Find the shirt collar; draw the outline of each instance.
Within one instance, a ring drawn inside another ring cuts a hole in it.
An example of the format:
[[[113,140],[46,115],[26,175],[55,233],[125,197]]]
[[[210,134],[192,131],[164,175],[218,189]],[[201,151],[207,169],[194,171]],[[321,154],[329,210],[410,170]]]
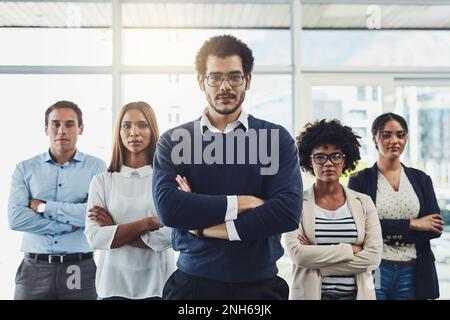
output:
[[[231,123],[228,124],[223,133],[227,133],[234,130],[235,129],[241,125],[244,127],[244,131],[248,131],[248,115],[243,108],[242,110],[241,108],[241,112],[238,118],[235,122]],[[205,108],[201,117],[200,122],[200,126],[202,134],[202,136],[207,129],[213,133],[222,133],[221,131],[212,125],[207,115],[207,112],[208,108]]]
[[[74,156],[73,157],[69,162],[74,161],[81,162],[84,160],[85,156],[84,154],[77,149]],[[54,161],[51,156],[50,152],[50,148],[48,151],[43,154],[43,162],[54,162]]]
[[[142,178],[151,175],[153,171],[152,167],[149,165],[144,166],[139,168],[133,168],[123,165],[122,166],[119,174],[125,177],[132,177],[136,176]]]

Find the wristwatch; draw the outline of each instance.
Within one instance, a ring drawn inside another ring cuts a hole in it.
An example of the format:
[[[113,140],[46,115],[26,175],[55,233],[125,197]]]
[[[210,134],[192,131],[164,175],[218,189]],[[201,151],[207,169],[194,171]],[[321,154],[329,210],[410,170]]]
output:
[[[40,213],[44,213],[46,205],[46,203],[40,203],[37,208],[37,212]]]

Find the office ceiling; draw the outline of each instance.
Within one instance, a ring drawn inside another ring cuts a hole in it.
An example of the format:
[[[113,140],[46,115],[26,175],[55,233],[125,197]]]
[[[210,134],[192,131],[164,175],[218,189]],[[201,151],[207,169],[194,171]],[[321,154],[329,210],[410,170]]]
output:
[[[289,28],[292,16],[289,1],[283,0],[235,1],[195,1],[191,3],[184,0],[160,2],[143,0],[135,2],[123,1],[122,6],[122,23],[124,27],[135,28]],[[393,4],[386,4],[383,0],[376,8],[362,1],[321,1],[303,0],[301,18],[303,27],[309,29],[366,29],[368,17],[374,14],[379,18],[379,26],[383,29],[450,29],[450,5],[443,1],[433,2],[408,1],[397,1]],[[112,4],[107,1],[92,2],[44,1],[0,1],[0,27],[55,27],[59,28],[70,27],[110,27],[112,23]]]

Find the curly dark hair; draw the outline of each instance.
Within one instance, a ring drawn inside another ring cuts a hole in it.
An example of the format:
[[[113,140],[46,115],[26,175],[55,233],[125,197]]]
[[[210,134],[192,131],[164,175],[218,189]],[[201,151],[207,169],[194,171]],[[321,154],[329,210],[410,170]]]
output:
[[[221,35],[212,37],[206,41],[204,43],[197,53],[195,63],[196,71],[200,74],[206,74],[206,62],[209,55],[216,56],[222,58],[228,57],[234,55],[238,55],[242,60],[244,76],[252,72],[254,61],[252,50],[242,41],[231,35]]]
[[[307,123],[304,130],[296,137],[296,143],[298,150],[300,165],[303,171],[309,172],[314,175],[310,157],[314,148],[326,145],[334,145],[337,147],[342,149],[345,156],[345,161],[343,170],[343,174],[346,175],[355,169],[357,162],[361,159],[359,150],[360,144],[358,139],[362,138],[354,133],[351,127],[342,125],[340,121],[336,119],[329,120],[324,119],[311,123]]]

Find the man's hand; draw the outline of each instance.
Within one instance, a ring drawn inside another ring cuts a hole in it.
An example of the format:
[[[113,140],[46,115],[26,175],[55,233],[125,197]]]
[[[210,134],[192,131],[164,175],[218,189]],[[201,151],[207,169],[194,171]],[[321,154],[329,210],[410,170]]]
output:
[[[213,226],[203,229],[203,237],[206,238],[213,238],[218,239],[229,240],[227,229],[225,223],[224,223],[217,225]],[[198,237],[199,236],[198,231],[199,230],[189,230],[190,233]]]
[[[44,201],[37,199],[32,199],[30,200],[29,201],[29,208],[30,208],[34,211],[39,214],[42,214],[38,212],[38,208],[39,204],[44,203],[45,203]]]
[[[264,204],[264,200],[261,199],[254,196],[246,195],[239,195],[237,196],[238,206],[238,214],[255,208],[263,204]],[[175,179],[178,184],[178,189],[182,191],[188,192],[192,192],[192,190],[188,181],[186,177],[182,177],[178,174]]]
[[[411,219],[410,224],[410,228],[411,230],[420,231],[430,231],[435,232],[441,234],[443,229],[444,222],[439,214],[435,213],[435,214],[428,215],[420,218],[415,219]]]
[[[95,206],[89,210],[88,217],[93,221],[97,222],[101,227],[106,226],[110,226],[115,224],[111,215],[103,208],[98,206]]]
[[[177,175],[175,179],[179,186],[178,189],[187,192],[192,192],[191,188],[186,177],[182,177],[179,175]]]

